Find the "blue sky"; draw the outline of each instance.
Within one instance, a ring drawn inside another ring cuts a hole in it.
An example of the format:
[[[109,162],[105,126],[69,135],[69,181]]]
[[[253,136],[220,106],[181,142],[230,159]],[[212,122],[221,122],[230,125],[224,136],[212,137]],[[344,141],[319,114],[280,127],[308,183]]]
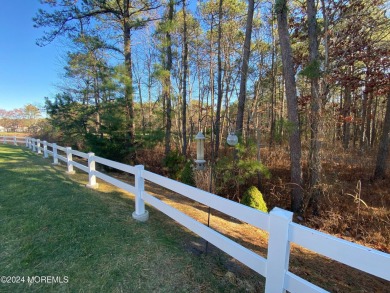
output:
[[[0,109],[4,109],[9,110],[22,107],[27,104],[44,105],[44,96],[53,97],[57,91],[55,84],[59,82],[59,77],[62,70],[61,59],[63,55],[59,41],[44,47],[40,47],[35,44],[36,39],[43,35],[43,30],[34,28],[32,19],[35,15],[40,6],[39,0],[7,0],[1,2],[0,17]]]

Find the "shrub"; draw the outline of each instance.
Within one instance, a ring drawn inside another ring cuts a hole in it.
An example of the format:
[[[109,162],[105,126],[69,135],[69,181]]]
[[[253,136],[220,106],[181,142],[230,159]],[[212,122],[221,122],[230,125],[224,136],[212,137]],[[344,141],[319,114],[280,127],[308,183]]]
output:
[[[175,179],[173,180],[178,180],[185,161],[185,160],[184,156],[177,150],[173,150],[175,151],[170,151],[163,160],[163,163],[165,167],[166,167],[170,178]]]
[[[193,169],[192,163],[191,161],[187,161],[181,173],[180,177],[180,181],[186,184],[191,186],[195,186],[194,172]]]
[[[237,199],[238,202],[241,194],[240,189],[245,190],[245,189],[253,184],[253,180],[260,174],[265,178],[269,179],[271,175],[267,167],[257,160],[256,156],[257,150],[256,144],[249,141],[247,145],[237,144],[234,151],[230,151],[230,153],[222,157],[217,161],[216,168],[216,193],[223,195],[228,195],[228,198],[233,199]]]
[[[261,211],[267,213],[268,211],[266,203],[263,198],[262,194],[258,189],[257,187],[253,186],[251,186],[244,194],[241,203]]]

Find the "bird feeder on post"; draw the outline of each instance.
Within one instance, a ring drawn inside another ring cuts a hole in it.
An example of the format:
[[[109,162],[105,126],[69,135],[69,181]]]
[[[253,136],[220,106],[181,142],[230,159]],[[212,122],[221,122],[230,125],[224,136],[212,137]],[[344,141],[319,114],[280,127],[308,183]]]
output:
[[[204,170],[206,161],[204,159],[204,147],[205,137],[201,131],[199,131],[195,138],[195,139],[197,143],[197,160],[195,160],[195,161],[197,165],[197,170]]]

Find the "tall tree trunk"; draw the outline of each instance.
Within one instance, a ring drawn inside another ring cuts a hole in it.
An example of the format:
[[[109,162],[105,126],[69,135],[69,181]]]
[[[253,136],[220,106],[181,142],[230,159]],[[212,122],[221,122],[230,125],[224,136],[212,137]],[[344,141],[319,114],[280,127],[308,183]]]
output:
[[[333,117],[336,117],[337,117],[336,119],[335,118],[333,124],[332,139],[332,143],[334,147],[336,143],[337,133],[338,125],[338,114],[337,116],[336,115],[336,109],[333,105],[332,110]],[[332,100],[332,104],[335,105],[335,96],[333,96]]]
[[[283,75],[279,83],[279,97],[280,101],[279,122],[280,120],[278,131],[278,136],[280,139],[280,143],[282,143],[282,137],[283,139],[285,121],[284,117],[285,97],[285,79]]]
[[[352,127],[353,132],[352,130],[353,136],[353,147],[355,150],[359,134],[359,126],[356,121],[357,119],[356,120],[357,116],[357,115],[355,112],[354,116],[354,120],[355,120],[352,125],[353,129]]]
[[[227,62],[224,62],[224,68],[223,70],[225,74],[223,80],[225,85],[226,85],[224,89],[222,90],[225,92],[224,97],[225,104],[224,109],[224,113],[221,118],[222,118],[222,122],[220,124],[220,140],[221,142],[224,132],[230,131],[230,123],[228,120],[227,123],[228,127],[225,127],[227,118],[228,119],[230,119],[229,112],[229,105],[230,97],[229,99],[230,87],[232,78],[230,62],[227,59]],[[227,55],[230,55],[228,51]]]
[[[142,91],[141,78],[138,78],[137,82],[138,86],[138,92],[140,101],[140,105],[142,117],[142,135],[145,136],[146,129],[145,128],[146,124],[145,111],[143,101],[142,95]]]
[[[210,147],[211,157],[211,164],[215,164],[215,139],[214,134],[215,130],[214,117],[214,109],[215,105],[214,101],[215,101],[214,97],[215,93],[214,76],[214,68],[213,63],[214,53],[213,46],[214,40],[213,36],[214,26],[214,15],[211,16],[210,35],[210,62],[209,66],[210,84],[210,126],[211,132],[210,143],[211,149]],[[213,185],[211,181],[210,186],[210,192],[212,191],[212,187]],[[207,104],[206,111],[206,117],[208,113],[207,114],[208,105]],[[211,180],[212,182],[212,176],[210,176]]]
[[[183,43],[184,48],[183,57],[183,86],[182,115],[182,134],[183,138],[182,153],[185,157],[186,156],[187,150],[187,86],[188,64],[188,50],[187,31],[186,8],[186,2],[187,1],[183,0],[182,5],[183,3],[183,20],[184,24],[183,29]]]
[[[101,129],[100,104],[100,99],[101,101],[100,94],[100,89],[99,91],[100,84],[99,86],[98,72],[95,72],[94,83],[94,97],[95,101],[96,117],[96,121],[95,128],[96,134],[100,136],[100,138],[103,138],[103,131],[102,133]]]
[[[373,112],[372,123],[372,127],[371,134],[372,132],[371,139],[371,145],[370,145],[372,148],[375,143],[377,133],[376,132],[376,128],[377,118],[376,120],[377,112],[378,102],[378,98],[376,95],[375,100]]]
[[[198,49],[196,52],[196,69],[197,73],[198,89],[198,131],[201,131],[201,127],[200,123],[203,116],[204,98],[205,94],[204,83],[202,82],[201,73],[201,62],[203,58],[200,55],[200,53]],[[200,39],[200,34],[197,34],[195,38]]]
[[[135,136],[134,123],[134,103],[133,99],[132,76],[132,66],[131,43],[131,30],[129,8],[129,0],[124,1],[124,25],[123,30],[125,63],[127,78],[126,77],[125,94],[126,120],[127,128],[126,147],[133,147],[134,143]],[[136,160],[134,152],[132,160]]]
[[[371,129],[370,125],[371,113],[371,101],[369,101],[369,95],[371,91],[371,86],[368,84],[370,84],[371,74],[369,64],[366,64],[366,71],[365,84],[363,93],[362,110],[361,130],[360,143],[360,148],[365,148],[363,147],[369,146],[370,140],[370,133]]]
[[[165,141],[165,156],[169,153],[171,149],[171,143],[170,145],[171,138],[172,120],[171,115],[172,117],[171,94],[171,81],[172,59],[172,47],[171,34],[169,28],[166,33],[166,39],[167,43],[166,52],[166,70],[168,74],[165,78],[165,83],[163,88],[164,92],[164,97],[166,104],[166,118]],[[170,26],[173,20],[174,6],[174,1],[170,0],[168,8],[168,19]]]
[[[351,102],[351,89],[350,85],[346,84],[345,87],[344,101],[343,110],[343,121],[343,145],[344,149],[348,149],[350,140],[350,126],[351,118],[350,120]]]
[[[150,131],[152,127],[152,91],[151,93],[152,85],[152,61],[151,50],[149,49],[148,57],[147,59],[148,77],[148,130]]]
[[[250,125],[251,121],[255,118],[252,117],[257,117],[257,121],[258,119],[258,115],[256,115],[256,111],[258,108],[258,102],[263,96],[264,88],[260,86],[262,81],[261,74],[259,74],[260,76],[258,80],[256,82],[254,86],[254,95],[251,106],[250,110],[248,112],[247,123],[246,128],[247,136],[251,135],[250,134]],[[260,66],[263,67],[264,58],[261,56]],[[257,127],[254,128],[257,129]]]
[[[366,136],[367,129],[365,126],[366,123],[367,109],[368,94],[367,85],[366,85],[364,90],[363,93],[362,110],[362,114],[360,140],[360,147],[362,150],[365,146],[367,142],[367,134]],[[366,82],[367,84],[367,80],[366,78]]]
[[[375,169],[374,174],[374,179],[376,180],[385,178],[387,166],[387,158],[388,158],[390,138],[389,139],[390,131],[390,93],[388,93],[387,98],[387,104],[385,116],[381,138],[380,140]]]
[[[222,83],[222,54],[221,49],[222,35],[222,21],[223,9],[222,11],[223,0],[219,0],[218,25],[217,56],[218,62],[217,60],[218,65],[217,88],[218,86],[217,93],[218,97],[217,98],[217,106],[215,124],[215,148],[214,155],[217,159],[219,150],[220,138],[220,127],[221,111],[223,94]]]
[[[291,208],[293,212],[301,213],[302,211],[303,196],[302,185],[303,181],[302,177],[301,158],[301,144],[299,126],[298,108],[296,88],[295,74],[293,64],[293,57],[288,28],[287,13],[287,0],[277,0],[276,3],[275,8],[277,16],[278,30],[282,56],[283,72],[285,80],[286,95],[288,111],[288,119],[292,126],[289,136],[290,150],[291,172],[292,193],[291,194]]]
[[[367,146],[370,146],[371,138],[371,129],[372,111],[372,102],[373,100],[372,93],[371,91],[368,95],[367,111],[366,120],[366,134],[367,140],[366,142]]]
[[[321,194],[320,181],[321,170],[320,147],[319,133],[320,133],[321,104],[321,99],[319,89],[319,71],[318,48],[316,10],[316,4],[314,0],[307,0],[308,31],[309,43],[309,49],[310,61],[314,72],[311,72],[311,113],[310,111],[311,136],[309,156],[309,173],[310,195],[310,200],[314,215],[319,215],[319,211],[318,200]]]
[[[344,124],[342,124],[343,120],[340,118],[345,116],[343,116],[344,102],[343,90],[341,87],[340,92],[340,105],[339,117],[337,121],[336,133],[337,140],[342,140],[342,127],[340,127]]]
[[[277,67],[275,64],[275,60],[277,57],[277,51],[274,32],[274,16],[271,17],[272,21],[272,44],[271,75],[271,111],[271,118],[270,137],[269,144],[271,148],[274,144],[275,132],[275,110],[276,88],[276,81]]]
[[[127,21],[125,21],[124,36],[124,44],[125,60],[126,72],[127,76],[125,88],[125,105],[126,109],[127,135],[126,140],[128,144],[128,147],[134,145],[134,109],[133,100],[132,77],[132,66],[131,49],[130,30],[130,26]]]
[[[245,41],[244,39],[243,53],[241,70],[240,91],[239,89],[238,106],[236,126],[236,131],[239,136],[241,136],[243,129],[243,124],[245,107],[246,93],[246,87],[248,71],[248,64],[250,56],[251,36],[252,32],[252,28],[254,9],[254,0],[248,0],[248,12],[246,26]]]
[[[329,95],[330,84],[326,77],[328,73],[329,67],[329,18],[327,12],[327,10],[325,4],[325,0],[321,0],[321,6],[323,21],[324,33],[323,42],[324,50],[323,55],[324,60],[323,64],[324,70],[324,75],[326,75],[322,77],[322,81],[321,86],[322,87],[321,92],[322,98],[321,96],[323,107],[327,101],[328,93]]]

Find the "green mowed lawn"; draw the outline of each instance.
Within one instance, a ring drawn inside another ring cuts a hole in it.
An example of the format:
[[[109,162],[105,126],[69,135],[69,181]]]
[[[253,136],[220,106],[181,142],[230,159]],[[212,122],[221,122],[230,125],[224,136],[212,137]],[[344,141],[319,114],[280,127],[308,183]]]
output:
[[[119,192],[101,192],[89,189],[71,179],[65,172],[65,168],[51,165],[51,161],[24,148],[0,144],[0,276],[13,276],[17,278],[1,279],[0,292],[228,292],[247,291],[246,286],[239,286],[228,280],[225,275],[228,271],[221,261],[209,255],[191,253],[187,246],[188,242],[200,240],[158,211],[149,208],[150,220],[143,224],[132,219],[131,214],[134,208],[134,201]]]

